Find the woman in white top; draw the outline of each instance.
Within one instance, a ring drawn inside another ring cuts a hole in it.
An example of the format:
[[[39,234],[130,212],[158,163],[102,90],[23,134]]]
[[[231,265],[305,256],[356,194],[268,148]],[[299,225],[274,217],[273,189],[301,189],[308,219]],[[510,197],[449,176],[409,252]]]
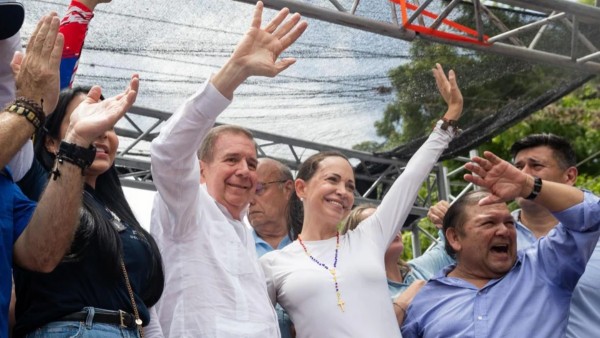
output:
[[[338,234],[337,225],[350,211],[354,202],[354,175],[352,167],[344,155],[336,152],[322,152],[308,158],[300,167],[295,183],[296,197],[301,203],[303,211],[302,227],[297,229],[298,239],[283,249],[266,254],[260,260],[266,277],[269,294],[273,303],[280,303],[289,314],[294,323],[298,337],[334,338],[345,337],[401,337],[393,307],[389,299],[383,256],[387,248],[400,229],[410,211],[422,183],[454,135],[454,122],[461,116],[463,101],[453,70],[446,76],[441,66],[437,64],[433,71],[439,91],[448,105],[447,111],[427,140],[414,155],[384,198],[378,210],[356,229],[344,235]]]

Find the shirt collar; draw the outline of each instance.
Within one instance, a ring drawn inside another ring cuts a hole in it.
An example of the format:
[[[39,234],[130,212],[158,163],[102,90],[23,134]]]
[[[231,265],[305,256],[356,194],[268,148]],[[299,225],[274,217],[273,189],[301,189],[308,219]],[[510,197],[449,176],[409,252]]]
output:
[[[431,279],[447,285],[459,285],[465,287],[471,288],[475,288],[474,284],[469,283],[462,279],[454,277],[448,277],[448,274],[456,267],[457,263],[452,264],[447,266],[441,270],[436,273]],[[523,253],[522,250],[517,250],[517,258],[514,265],[511,268],[505,275],[500,278],[496,279],[492,279],[481,289],[484,289],[494,285],[497,283],[509,274],[515,269],[521,265]]]
[[[261,238],[253,228],[252,233],[256,244],[260,245],[264,245],[268,247],[269,248],[277,250],[281,249],[291,243],[289,236],[287,236],[283,237],[279,244],[277,248],[272,248],[269,243],[268,243]]]

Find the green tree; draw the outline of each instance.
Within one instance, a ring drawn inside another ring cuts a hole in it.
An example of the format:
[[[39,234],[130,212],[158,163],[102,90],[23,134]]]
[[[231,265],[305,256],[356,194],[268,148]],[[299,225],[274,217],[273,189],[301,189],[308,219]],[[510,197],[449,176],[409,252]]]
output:
[[[576,185],[600,195],[600,80],[596,79],[558,101],[533,114],[488,142],[478,147],[479,154],[487,149],[506,159],[510,158],[509,149],[514,142],[530,134],[537,133],[553,133],[569,139],[580,162],[588,160],[578,166],[579,175]],[[409,261],[412,257],[412,241],[410,233],[404,233],[403,238],[405,250],[402,258]],[[437,229],[426,218],[419,221],[420,227],[432,235],[437,237]],[[454,195],[458,194],[459,190],[466,184],[459,177],[450,185],[455,187]],[[431,245],[431,241],[426,235],[420,235],[419,239],[422,250]],[[453,170],[463,163],[450,160],[443,163]],[[511,209],[517,208],[513,202]]]
[[[556,102],[533,114],[516,125],[479,147],[479,151],[488,150],[492,151],[507,159],[510,159],[509,148],[517,140],[534,133],[553,133],[568,139],[572,145],[580,162],[585,161],[578,166],[579,174],[590,179],[597,178],[600,174],[600,81],[596,79]]]
[[[460,124],[467,126],[492,114],[508,103],[525,103],[550,89],[562,80],[571,76],[573,72],[530,63],[515,59],[494,54],[461,49],[456,47],[416,39],[411,45],[409,53],[411,61],[391,70],[389,74],[396,96],[396,100],[387,107],[381,120],[375,122],[376,133],[385,139],[385,143],[377,145],[372,142],[363,142],[354,148],[367,151],[392,149],[413,139],[428,134],[433,124],[443,113],[446,107],[437,90],[431,72],[436,63],[442,64],[446,70],[455,69],[466,107]],[[496,10],[494,14],[511,27],[521,25],[535,18],[516,12]],[[474,28],[472,6],[461,6],[462,14],[453,20]],[[551,31],[551,41],[542,43],[554,44],[570,34],[565,30]],[[485,20],[485,30],[491,34],[499,33],[498,28]],[[520,37],[526,41],[531,38],[535,31]],[[558,42],[559,47],[566,44]]]

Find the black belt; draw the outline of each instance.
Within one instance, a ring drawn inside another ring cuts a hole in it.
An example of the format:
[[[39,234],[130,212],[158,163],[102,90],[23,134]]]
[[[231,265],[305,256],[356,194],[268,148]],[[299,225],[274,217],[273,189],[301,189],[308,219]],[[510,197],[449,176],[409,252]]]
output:
[[[115,311],[100,309],[94,309],[94,314],[91,322],[99,323],[112,324],[117,325],[121,327],[132,328],[136,328],[135,317],[131,314],[121,310]],[[63,317],[58,320],[62,321],[76,321],[85,322],[88,317],[88,310],[83,310],[78,312],[72,313]]]

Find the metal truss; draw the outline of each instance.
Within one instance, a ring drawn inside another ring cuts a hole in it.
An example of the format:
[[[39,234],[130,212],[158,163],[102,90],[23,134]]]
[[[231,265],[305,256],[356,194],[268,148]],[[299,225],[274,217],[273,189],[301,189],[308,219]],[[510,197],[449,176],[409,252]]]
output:
[[[597,41],[597,33],[600,26],[600,8],[590,6],[564,0],[499,0],[492,2],[524,9],[539,14],[539,19],[519,27],[511,27],[502,21],[480,0],[473,0],[469,2],[458,0],[445,1],[446,5],[440,13],[433,13],[433,0],[390,0],[390,19],[386,22],[359,15],[359,7],[366,1],[353,0],[351,7],[346,9],[338,0],[330,0],[331,8],[313,5],[304,0],[263,0],[266,7],[274,9],[288,8],[305,16],[349,27],[363,30],[408,41],[418,38],[434,42],[452,45],[468,49],[518,58],[539,63],[543,63],[600,74],[600,51],[592,41]],[[465,41],[451,28],[445,26],[448,17],[457,10],[460,3],[467,3],[474,7],[474,16],[472,24],[475,37],[472,41]],[[544,33],[550,25],[561,25],[570,32],[570,53],[566,54],[562,51],[564,43],[555,50],[542,50],[537,48],[544,37]],[[502,33],[489,36],[484,27],[483,22],[491,22]],[[523,41],[523,35],[538,30],[531,41]],[[583,30],[582,26],[593,28],[596,34]],[[252,4],[257,0],[234,0]],[[407,15],[399,21],[399,13]],[[407,2],[412,6],[407,9]]]
[[[390,5],[390,21],[386,22],[356,15],[361,4],[359,0],[354,0],[349,10],[336,0],[330,0],[333,9],[315,6],[301,0],[263,0],[266,7],[277,9],[286,7],[305,16],[408,41],[418,38],[465,48],[582,70],[600,75],[600,64],[594,61],[600,57],[600,53],[592,41],[586,37],[580,27],[600,24],[600,9],[575,3],[558,0],[530,1],[524,0],[503,0],[495,2],[542,13],[537,20],[521,27],[509,27],[503,23],[479,0],[469,2],[475,8],[473,21],[475,41],[466,42],[444,37],[444,34],[427,34],[432,31],[444,31],[447,19],[462,1],[458,0],[447,1],[441,12],[433,17],[425,17],[433,0],[413,0],[416,5],[410,13],[404,7],[403,23],[398,18],[398,12],[403,10],[398,4],[405,4],[405,0],[391,0]],[[256,140],[260,157],[271,157],[288,165],[292,170],[296,170],[304,159],[317,152],[325,150],[337,150],[347,156],[355,167],[357,185],[356,203],[370,202],[377,204],[406,166],[406,161],[347,149],[333,147],[313,142],[252,130]],[[170,117],[170,113],[134,106],[116,130],[124,147],[117,156],[116,165],[123,185],[135,188],[154,190],[150,168],[149,142],[157,136],[161,125]],[[443,199],[452,201],[474,187],[468,185],[457,197],[450,194],[449,178],[459,171],[448,173],[446,168],[437,164],[424,183],[420,196],[416,200],[404,228],[413,232],[413,257],[421,254],[419,233],[432,237],[417,225],[419,219],[425,217],[432,200]],[[548,26],[560,24],[571,31],[570,55],[536,49]],[[501,33],[489,36],[483,27],[484,20],[493,23]],[[524,41],[523,34],[538,30],[532,41]],[[425,32],[409,29],[410,24],[425,27]],[[255,4],[256,0],[235,0]]]
[[[294,172],[306,158],[315,153],[326,150],[336,150],[348,157],[351,163],[355,166],[356,182],[355,203],[369,203],[378,204],[398,176],[403,172],[407,162],[373,155],[369,153],[330,146],[255,130],[251,130],[257,144],[257,151],[260,157],[270,157],[288,165]],[[150,169],[149,143],[158,135],[160,126],[170,117],[171,113],[133,106],[125,116],[128,127],[117,127],[116,131],[124,147],[120,149],[116,159],[116,165],[122,184],[129,187],[150,190],[155,190]],[[421,196],[417,198],[405,225],[405,229],[413,231],[413,235],[417,238],[420,231],[426,232],[416,226],[417,221],[425,216],[432,201],[438,197],[447,198],[449,190],[444,167],[436,165],[432,172],[424,182]],[[413,247],[416,254],[420,254],[419,240],[415,240]],[[371,170],[382,166],[385,170]]]

